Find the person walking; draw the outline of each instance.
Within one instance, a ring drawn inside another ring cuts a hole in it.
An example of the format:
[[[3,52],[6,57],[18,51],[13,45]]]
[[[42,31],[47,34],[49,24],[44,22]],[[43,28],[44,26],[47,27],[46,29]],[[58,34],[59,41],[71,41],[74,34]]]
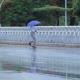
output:
[[[29,46],[30,45],[33,47],[37,46],[36,45],[36,35],[35,35],[37,31],[36,26],[40,24],[40,21],[36,20],[34,20],[30,21],[27,25],[27,27],[29,27],[31,31],[30,34],[32,39],[33,40],[29,42]]]

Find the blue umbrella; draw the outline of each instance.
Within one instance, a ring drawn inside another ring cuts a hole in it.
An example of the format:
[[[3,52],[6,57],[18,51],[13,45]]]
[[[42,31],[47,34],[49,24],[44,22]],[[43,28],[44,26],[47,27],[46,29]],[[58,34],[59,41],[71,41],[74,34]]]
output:
[[[36,26],[39,25],[41,22],[37,20],[33,20],[31,21],[26,25],[33,31],[37,30],[36,29],[35,25]]]
[[[27,26],[32,28],[33,27],[40,24],[41,22],[37,20],[32,20],[34,21],[30,21],[27,25]]]

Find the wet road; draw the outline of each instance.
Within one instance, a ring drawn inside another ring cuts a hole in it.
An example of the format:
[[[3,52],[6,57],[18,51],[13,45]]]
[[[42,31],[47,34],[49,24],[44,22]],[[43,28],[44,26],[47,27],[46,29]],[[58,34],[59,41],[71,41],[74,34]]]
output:
[[[26,46],[14,46],[2,45],[4,46],[0,46],[0,63],[2,64],[6,64],[17,65],[27,68],[31,68],[30,67],[32,68],[32,66],[37,67],[35,68],[41,70],[52,71],[66,73],[66,72],[72,74],[76,74],[80,75],[80,48],[71,48],[55,47],[38,47],[34,49],[34,48]],[[0,65],[0,67],[1,66],[3,65]]]

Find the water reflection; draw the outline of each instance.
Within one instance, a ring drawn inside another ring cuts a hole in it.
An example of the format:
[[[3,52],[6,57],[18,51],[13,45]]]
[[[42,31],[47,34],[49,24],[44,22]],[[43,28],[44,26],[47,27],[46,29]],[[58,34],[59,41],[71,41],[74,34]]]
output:
[[[36,47],[32,47],[32,70],[31,68],[32,72],[36,72]]]
[[[3,65],[1,65],[3,69],[4,70],[8,70],[23,71],[29,71],[33,72],[40,71],[44,73],[52,73],[54,72],[60,74],[58,73],[62,74],[66,73],[66,70],[69,75],[76,74],[79,76],[80,76],[80,49],[78,48],[65,48],[61,47],[63,48],[55,47],[39,47],[33,48],[35,47],[19,46],[0,46],[0,63]]]

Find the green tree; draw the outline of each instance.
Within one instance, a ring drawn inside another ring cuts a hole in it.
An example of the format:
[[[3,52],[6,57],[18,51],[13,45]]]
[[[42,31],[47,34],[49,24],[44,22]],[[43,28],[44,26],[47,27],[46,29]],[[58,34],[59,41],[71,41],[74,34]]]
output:
[[[65,8],[64,7],[64,1],[66,0],[9,0],[9,3],[7,0],[7,3],[3,4],[1,12],[0,11],[1,17],[1,22],[3,26],[15,26],[13,25],[20,26],[24,26],[26,22],[27,21],[31,19],[38,19],[45,23],[47,24],[45,25],[59,25],[60,16],[64,15]],[[73,12],[76,12],[77,16],[79,13],[79,8],[80,8],[79,6],[80,2],[76,2],[76,3],[77,5],[74,4],[73,6],[72,8],[72,4],[72,0],[68,0],[68,10],[67,8],[69,15],[72,15]],[[75,3],[75,2],[74,0],[73,3]],[[79,1],[80,1],[80,0],[77,0]]]
[[[73,0],[72,5],[73,11],[71,12],[70,21],[70,25],[77,25],[80,17],[80,0]]]
[[[74,11],[80,18],[80,0],[74,0]]]
[[[2,6],[1,15],[1,22],[3,26],[7,25],[8,26],[21,26],[25,25],[25,23],[28,19],[33,18],[34,18],[34,17],[31,12],[33,10],[31,10],[33,6],[33,3],[31,3],[31,0],[27,1],[28,0],[16,0],[18,1],[14,0],[10,3],[6,3]]]

